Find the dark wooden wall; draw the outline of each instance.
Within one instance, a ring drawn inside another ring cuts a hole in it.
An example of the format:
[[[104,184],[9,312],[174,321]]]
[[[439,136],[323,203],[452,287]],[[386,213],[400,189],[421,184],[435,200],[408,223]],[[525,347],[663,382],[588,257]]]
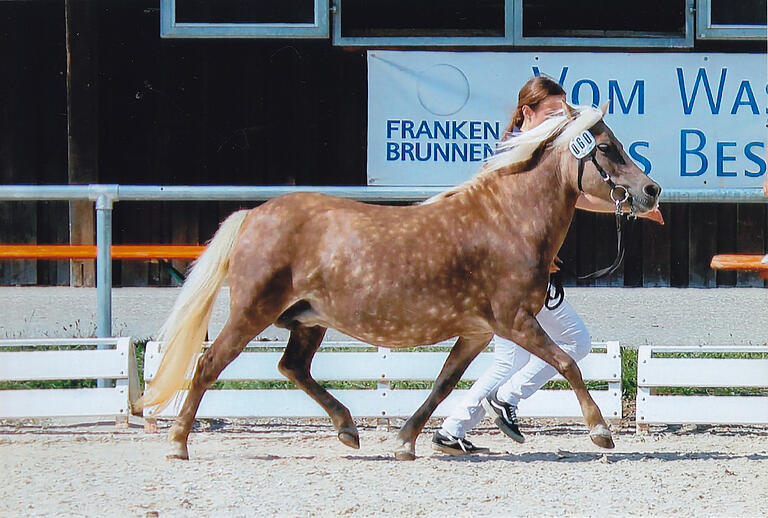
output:
[[[23,2],[0,2],[0,183],[32,183],[67,184],[67,139],[65,64],[65,30],[63,2],[46,2],[38,4]],[[36,203],[0,202],[0,243],[65,243],[68,239],[66,202],[42,202]],[[43,261],[0,261],[0,283],[11,284],[57,283],[69,275],[67,264]]]
[[[768,250],[768,215],[765,204],[730,204],[701,203],[697,204],[668,204],[660,206],[666,225],[639,219],[630,224],[624,263],[613,275],[591,282],[578,281],[567,274],[565,280],[567,285],[591,286],[663,287],[768,286],[756,273],[716,272],[708,267],[712,256],[721,253],[743,253],[762,254]],[[559,255],[568,267],[583,275],[611,264],[616,254],[616,233],[614,216],[578,211]]]
[[[102,3],[97,16],[98,72],[98,181],[124,184],[315,185],[364,185],[367,100],[365,50],[333,47],[327,40],[162,40],[159,36],[158,0],[133,0]],[[66,69],[64,7],[61,1],[15,2],[0,2],[0,54],[5,74],[0,84],[0,183],[67,183]],[[720,252],[763,253],[768,246],[766,205],[705,204],[669,205],[662,207],[667,226],[641,221],[636,223],[623,268],[598,284],[628,286],[679,286],[764,285],[754,275],[716,274],[707,268],[711,255]],[[227,214],[240,207],[239,203],[119,202],[114,207],[114,243],[204,243]],[[67,204],[41,203],[0,203],[0,242],[58,243],[67,241]],[[611,263],[616,250],[613,216],[579,213],[560,254],[571,268],[583,274]],[[69,284],[67,264],[43,261],[0,261],[0,284]],[[172,284],[169,274],[157,265],[140,262],[118,262],[113,266],[116,285]]]

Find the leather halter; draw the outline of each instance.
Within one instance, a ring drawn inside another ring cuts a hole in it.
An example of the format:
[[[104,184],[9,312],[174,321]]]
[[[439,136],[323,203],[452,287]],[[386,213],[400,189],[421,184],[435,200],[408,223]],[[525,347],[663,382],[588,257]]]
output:
[[[597,146],[589,154],[579,159],[578,166],[578,186],[580,193],[584,193],[582,181],[585,159],[591,160],[602,179],[611,189],[610,196],[616,205],[616,211],[615,215],[617,239],[617,254],[612,264],[589,274],[581,276],[565,268],[560,269],[574,276],[579,280],[592,280],[606,276],[617,270],[624,258],[626,232],[624,232],[624,217],[622,209],[622,205],[630,199],[629,191],[624,187],[615,183],[610,176],[600,165],[595,158]],[[545,307],[550,310],[557,309],[564,299],[564,292],[560,272],[550,274],[550,279],[545,299]],[[621,198],[614,197],[618,189],[622,190],[624,194]],[[627,219],[634,219],[634,215],[630,214]]]
[[[610,197],[617,205],[617,213],[620,213],[620,205],[629,200],[629,194],[626,188],[615,183],[610,176],[599,164],[596,159],[596,153],[597,147],[595,147],[588,155],[580,159],[578,165],[578,188],[581,193],[584,193],[582,182],[584,167],[584,162],[586,158],[590,159],[604,182],[608,184],[611,189]],[[614,193],[617,188],[623,189],[624,195],[622,199],[618,199],[614,197]]]

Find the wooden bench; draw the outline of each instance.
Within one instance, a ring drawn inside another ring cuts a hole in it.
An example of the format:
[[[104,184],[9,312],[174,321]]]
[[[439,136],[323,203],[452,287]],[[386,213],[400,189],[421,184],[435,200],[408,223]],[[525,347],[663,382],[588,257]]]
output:
[[[393,382],[433,382],[449,352],[426,346],[417,351],[402,351],[371,347],[359,342],[326,342],[314,358],[311,372],[317,380],[337,382],[346,381],[361,381],[376,382],[375,388],[362,389],[346,388],[328,390],[349,408],[353,416],[385,418],[410,416],[428,396],[429,388],[393,388]],[[294,389],[232,389],[207,390],[197,413],[199,418],[243,417],[326,417],[321,407],[302,391]],[[593,343],[593,351],[579,363],[584,380],[607,383],[606,389],[589,390],[607,420],[618,420],[622,418],[621,361],[619,342]],[[286,342],[251,342],[246,350],[222,372],[219,381],[285,381],[276,368]],[[548,389],[539,391],[520,403],[518,415],[525,417],[548,417],[581,418],[582,414],[576,397],[571,390]],[[143,378],[149,382],[155,377],[162,355],[160,342],[149,342],[146,349]],[[493,352],[482,352],[464,373],[463,380],[476,380],[493,362]],[[435,412],[434,417],[444,417],[464,394],[466,390],[454,390]],[[174,417],[179,409],[170,404],[158,417]],[[156,431],[156,422],[150,418],[146,430]],[[149,409],[145,409],[145,417],[149,417]],[[554,380],[563,380],[559,375]]]
[[[75,380],[113,380],[115,387],[73,388],[45,388],[27,389],[17,385],[0,391],[0,419],[15,419],[49,417],[81,417],[110,416],[115,418],[118,425],[127,426],[128,418],[139,395],[139,381],[133,345],[129,337],[95,339],[16,339],[0,340],[0,381],[18,384],[25,382]]]
[[[713,256],[710,265],[712,269],[719,270],[752,271],[757,271],[762,279],[768,279],[768,255],[744,254],[722,254]]]

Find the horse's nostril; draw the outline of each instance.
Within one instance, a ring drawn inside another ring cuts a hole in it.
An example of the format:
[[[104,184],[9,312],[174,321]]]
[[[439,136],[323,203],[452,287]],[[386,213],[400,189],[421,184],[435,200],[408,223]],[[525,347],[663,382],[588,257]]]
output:
[[[656,198],[660,193],[660,188],[657,184],[653,183],[646,185],[643,190],[645,194],[653,198]]]

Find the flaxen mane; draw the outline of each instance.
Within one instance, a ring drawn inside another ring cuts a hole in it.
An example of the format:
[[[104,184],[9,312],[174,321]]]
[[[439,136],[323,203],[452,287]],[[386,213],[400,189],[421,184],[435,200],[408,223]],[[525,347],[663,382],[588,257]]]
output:
[[[571,139],[583,131],[590,128],[602,119],[603,114],[599,108],[583,106],[577,106],[572,108],[577,115],[573,119],[562,111],[557,112],[536,127],[526,131],[513,134],[497,146],[497,153],[487,160],[479,172],[463,183],[426,200],[422,204],[429,204],[449,197],[461,192],[471,190],[481,185],[488,179],[496,177],[502,174],[511,174],[527,170],[536,162],[546,148],[551,144],[555,147],[567,146]]]

